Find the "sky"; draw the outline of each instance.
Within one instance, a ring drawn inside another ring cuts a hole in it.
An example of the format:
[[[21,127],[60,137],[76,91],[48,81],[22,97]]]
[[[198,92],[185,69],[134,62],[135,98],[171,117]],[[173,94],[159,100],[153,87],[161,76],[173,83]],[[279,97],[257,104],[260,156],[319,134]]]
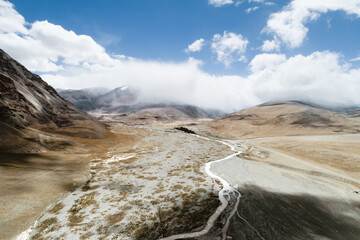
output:
[[[126,84],[138,88],[144,101],[161,102],[166,101],[219,109],[229,112],[238,110],[268,101],[287,100],[303,100],[320,104],[345,106],[360,105],[360,8],[360,0],[290,0],[286,1],[276,0],[126,0],[120,1],[114,0],[100,1],[96,0],[58,1],[38,0],[26,1],[16,0],[8,1],[0,0],[0,47],[30,70],[40,75],[43,79],[56,88],[75,89],[98,87],[115,88]]]

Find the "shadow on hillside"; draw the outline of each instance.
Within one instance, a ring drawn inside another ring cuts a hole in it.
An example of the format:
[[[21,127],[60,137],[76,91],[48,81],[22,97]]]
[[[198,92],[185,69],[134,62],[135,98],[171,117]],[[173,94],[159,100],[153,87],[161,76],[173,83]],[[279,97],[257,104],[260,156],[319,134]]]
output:
[[[59,160],[58,158],[54,156],[50,156],[43,154],[35,154],[7,153],[0,153],[0,167],[22,168],[25,167],[33,168],[44,167],[57,167],[62,164],[58,161]]]

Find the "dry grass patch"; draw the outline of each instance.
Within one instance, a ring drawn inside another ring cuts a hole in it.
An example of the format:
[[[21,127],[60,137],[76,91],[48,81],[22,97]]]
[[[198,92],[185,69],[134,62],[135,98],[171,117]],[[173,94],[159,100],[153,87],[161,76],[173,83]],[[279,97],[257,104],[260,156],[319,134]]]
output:
[[[138,200],[133,200],[129,202],[131,205],[142,206],[144,205],[143,201],[140,199],[136,199]]]
[[[106,216],[106,219],[109,224],[109,225],[113,225],[123,220],[126,214],[123,210],[122,212],[121,212],[114,214]]]
[[[206,193],[207,192],[206,189],[202,188],[197,188],[196,191],[198,193]]]
[[[80,223],[84,220],[84,216],[76,214],[72,214],[68,216],[69,223],[67,224],[71,227],[72,227]]]
[[[132,158],[126,159],[119,161],[122,163],[128,164],[132,163],[136,160],[138,159],[134,157]]]
[[[153,177],[144,177],[144,179],[149,180],[155,180],[159,179],[155,176],[151,176]]]
[[[58,222],[56,218],[54,217],[46,219],[43,221],[42,221],[38,227],[41,232],[45,231],[47,229],[50,231],[55,230],[53,225],[57,223]]]
[[[179,184],[177,184],[171,187],[172,192],[173,191],[177,191],[183,189],[183,186]]]
[[[57,204],[50,209],[49,212],[53,214],[57,214],[62,208],[63,210],[64,204],[60,203],[59,203]]]
[[[86,233],[81,236],[80,235],[80,240],[84,240],[88,239],[95,234],[92,232],[88,232]]]
[[[83,195],[80,199],[76,200],[74,205],[67,211],[71,214],[68,217],[70,227],[71,226],[73,226],[83,221],[84,217],[83,216],[79,214],[79,211],[91,205],[96,205],[98,206],[96,201],[94,198],[94,197],[97,193],[98,192],[94,192],[87,194]]]

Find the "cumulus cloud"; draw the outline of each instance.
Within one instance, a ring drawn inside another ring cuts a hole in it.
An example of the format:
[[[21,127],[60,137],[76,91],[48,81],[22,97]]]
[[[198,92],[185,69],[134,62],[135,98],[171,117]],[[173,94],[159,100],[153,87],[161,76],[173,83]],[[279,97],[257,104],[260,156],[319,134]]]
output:
[[[192,44],[188,45],[188,46],[185,50],[186,53],[195,52],[197,52],[201,50],[204,44],[205,40],[201,38],[202,39],[199,39],[193,42]]]
[[[226,67],[230,67],[231,64],[235,61],[245,61],[246,59],[245,55],[244,55],[246,51],[247,45],[250,42],[240,34],[237,34],[230,32],[229,33],[225,31],[222,36],[219,34],[215,34],[213,37],[211,47],[214,53],[216,53],[218,61],[224,63]]]
[[[19,33],[26,33],[27,31],[28,30],[24,27],[25,21],[25,20],[14,8],[13,4],[7,1],[0,1],[0,33],[14,32]]]
[[[233,4],[233,0],[210,0],[208,1],[210,5],[212,5],[216,7],[220,7],[227,4]]]
[[[329,0],[325,1],[321,0],[293,0],[287,5],[281,11],[271,14],[267,22],[267,26],[264,30],[269,33],[272,33],[276,35],[291,48],[299,47],[306,37],[308,30],[306,24],[319,18],[321,14],[331,11],[343,11],[349,15],[355,15],[356,17],[360,17],[360,0],[349,0],[345,1],[333,0]]]
[[[253,73],[258,73],[264,70],[271,71],[272,71],[276,70],[277,66],[282,63],[286,62],[286,56],[283,54],[257,54],[252,60],[249,65],[250,68]]]
[[[262,54],[255,57],[250,64],[253,73],[247,78],[257,84],[254,90],[254,94],[264,101],[282,99],[308,100],[320,104],[334,104],[338,105],[355,104],[360,104],[360,97],[357,93],[360,89],[360,69],[353,69],[348,63],[344,62],[339,54],[326,51],[322,52],[315,52],[307,56],[300,55],[284,59],[284,56],[280,54]]]
[[[81,65],[112,64],[113,60],[106,54],[105,49],[94,41],[91,37],[84,35],[78,35],[72,31],[66,30],[59,25],[55,25],[46,21],[37,21],[31,24],[25,22],[25,19],[14,9],[12,4],[6,1],[0,1],[0,46],[12,56],[24,64],[31,70],[41,72],[57,71],[62,69],[64,65]]]
[[[262,48],[261,46],[262,51],[267,52],[276,51],[280,51],[280,49],[281,43],[279,39],[275,36],[272,40],[267,40],[263,41],[263,43]]]

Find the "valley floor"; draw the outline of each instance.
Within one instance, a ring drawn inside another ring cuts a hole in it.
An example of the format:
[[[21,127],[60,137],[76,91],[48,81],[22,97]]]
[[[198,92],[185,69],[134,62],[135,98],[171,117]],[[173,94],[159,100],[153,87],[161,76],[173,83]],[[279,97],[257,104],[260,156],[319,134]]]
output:
[[[30,237],[34,239],[99,239],[103,238],[112,239],[157,239],[161,237],[189,231],[204,224],[219,204],[214,192],[213,180],[205,173],[203,166],[207,162],[219,159],[233,153],[228,146],[199,138],[194,135],[182,132],[169,127],[129,127],[115,124],[111,130],[116,134],[137,135],[141,140],[130,147],[124,148],[113,147],[104,156],[93,159],[90,163],[91,178],[88,182],[48,208],[39,219],[31,231]]]
[[[31,222],[38,218],[29,235],[34,239],[156,239],[177,234],[200,230],[219,205],[217,195],[219,188],[206,173],[204,167],[206,163],[223,158],[233,153],[228,146],[215,141],[209,141],[174,129],[172,125],[152,126],[130,126],[112,123],[111,128],[114,134],[123,138],[116,139],[128,139],[127,143],[112,144],[95,154],[87,156],[90,161],[88,181],[57,201],[56,200],[64,190],[51,194],[47,197],[46,189],[53,189],[51,182],[43,182],[40,186],[45,188],[27,192],[19,188],[18,195],[11,195],[10,190],[0,198],[3,203],[1,214],[0,230],[12,229],[11,233],[4,235],[2,239],[8,239],[32,225]],[[211,171],[225,179],[242,194],[237,211],[231,220],[228,232],[228,238],[237,239],[356,239],[360,234],[360,178],[359,174],[360,158],[360,134],[347,135],[279,137],[258,138],[243,140],[226,140],[233,146],[242,151],[242,154],[211,165]],[[230,204],[228,208],[217,222],[213,230],[198,239],[222,239],[221,230],[226,216],[235,204]],[[40,192],[38,199],[48,199],[29,214],[22,208],[10,211],[16,203],[21,207],[35,206],[35,200],[23,204],[20,199],[33,197]],[[87,166],[84,162],[78,162],[84,164],[81,168],[82,177],[86,176]],[[18,166],[13,174],[18,176],[20,169],[32,168],[28,166]],[[208,134],[203,129],[193,125],[192,130]],[[22,187],[32,187],[38,184],[26,183],[24,177]],[[10,184],[11,176],[5,178],[0,184]],[[39,217],[36,213],[53,202]],[[11,212],[16,218],[2,218]],[[1,166],[3,171],[10,166]],[[23,222],[17,226],[23,217]],[[60,179],[66,179],[61,175]]]
[[[238,185],[242,196],[238,209],[237,217],[233,219],[228,234],[235,239],[341,239],[345,240],[352,239],[356,240],[360,234],[360,134],[343,135],[272,137],[232,141],[243,147],[243,152],[240,156],[218,164],[214,164],[214,172],[221,174],[226,172],[229,183],[233,185]]]
[[[70,190],[86,181],[89,173],[87,155],[79,155],[75,158],[72,154],[50,153],[46,154],[0,154],[0,239],[10,239],[16,236],[20,232],[28,228],[45,208],[60,197],[67,194]]]

